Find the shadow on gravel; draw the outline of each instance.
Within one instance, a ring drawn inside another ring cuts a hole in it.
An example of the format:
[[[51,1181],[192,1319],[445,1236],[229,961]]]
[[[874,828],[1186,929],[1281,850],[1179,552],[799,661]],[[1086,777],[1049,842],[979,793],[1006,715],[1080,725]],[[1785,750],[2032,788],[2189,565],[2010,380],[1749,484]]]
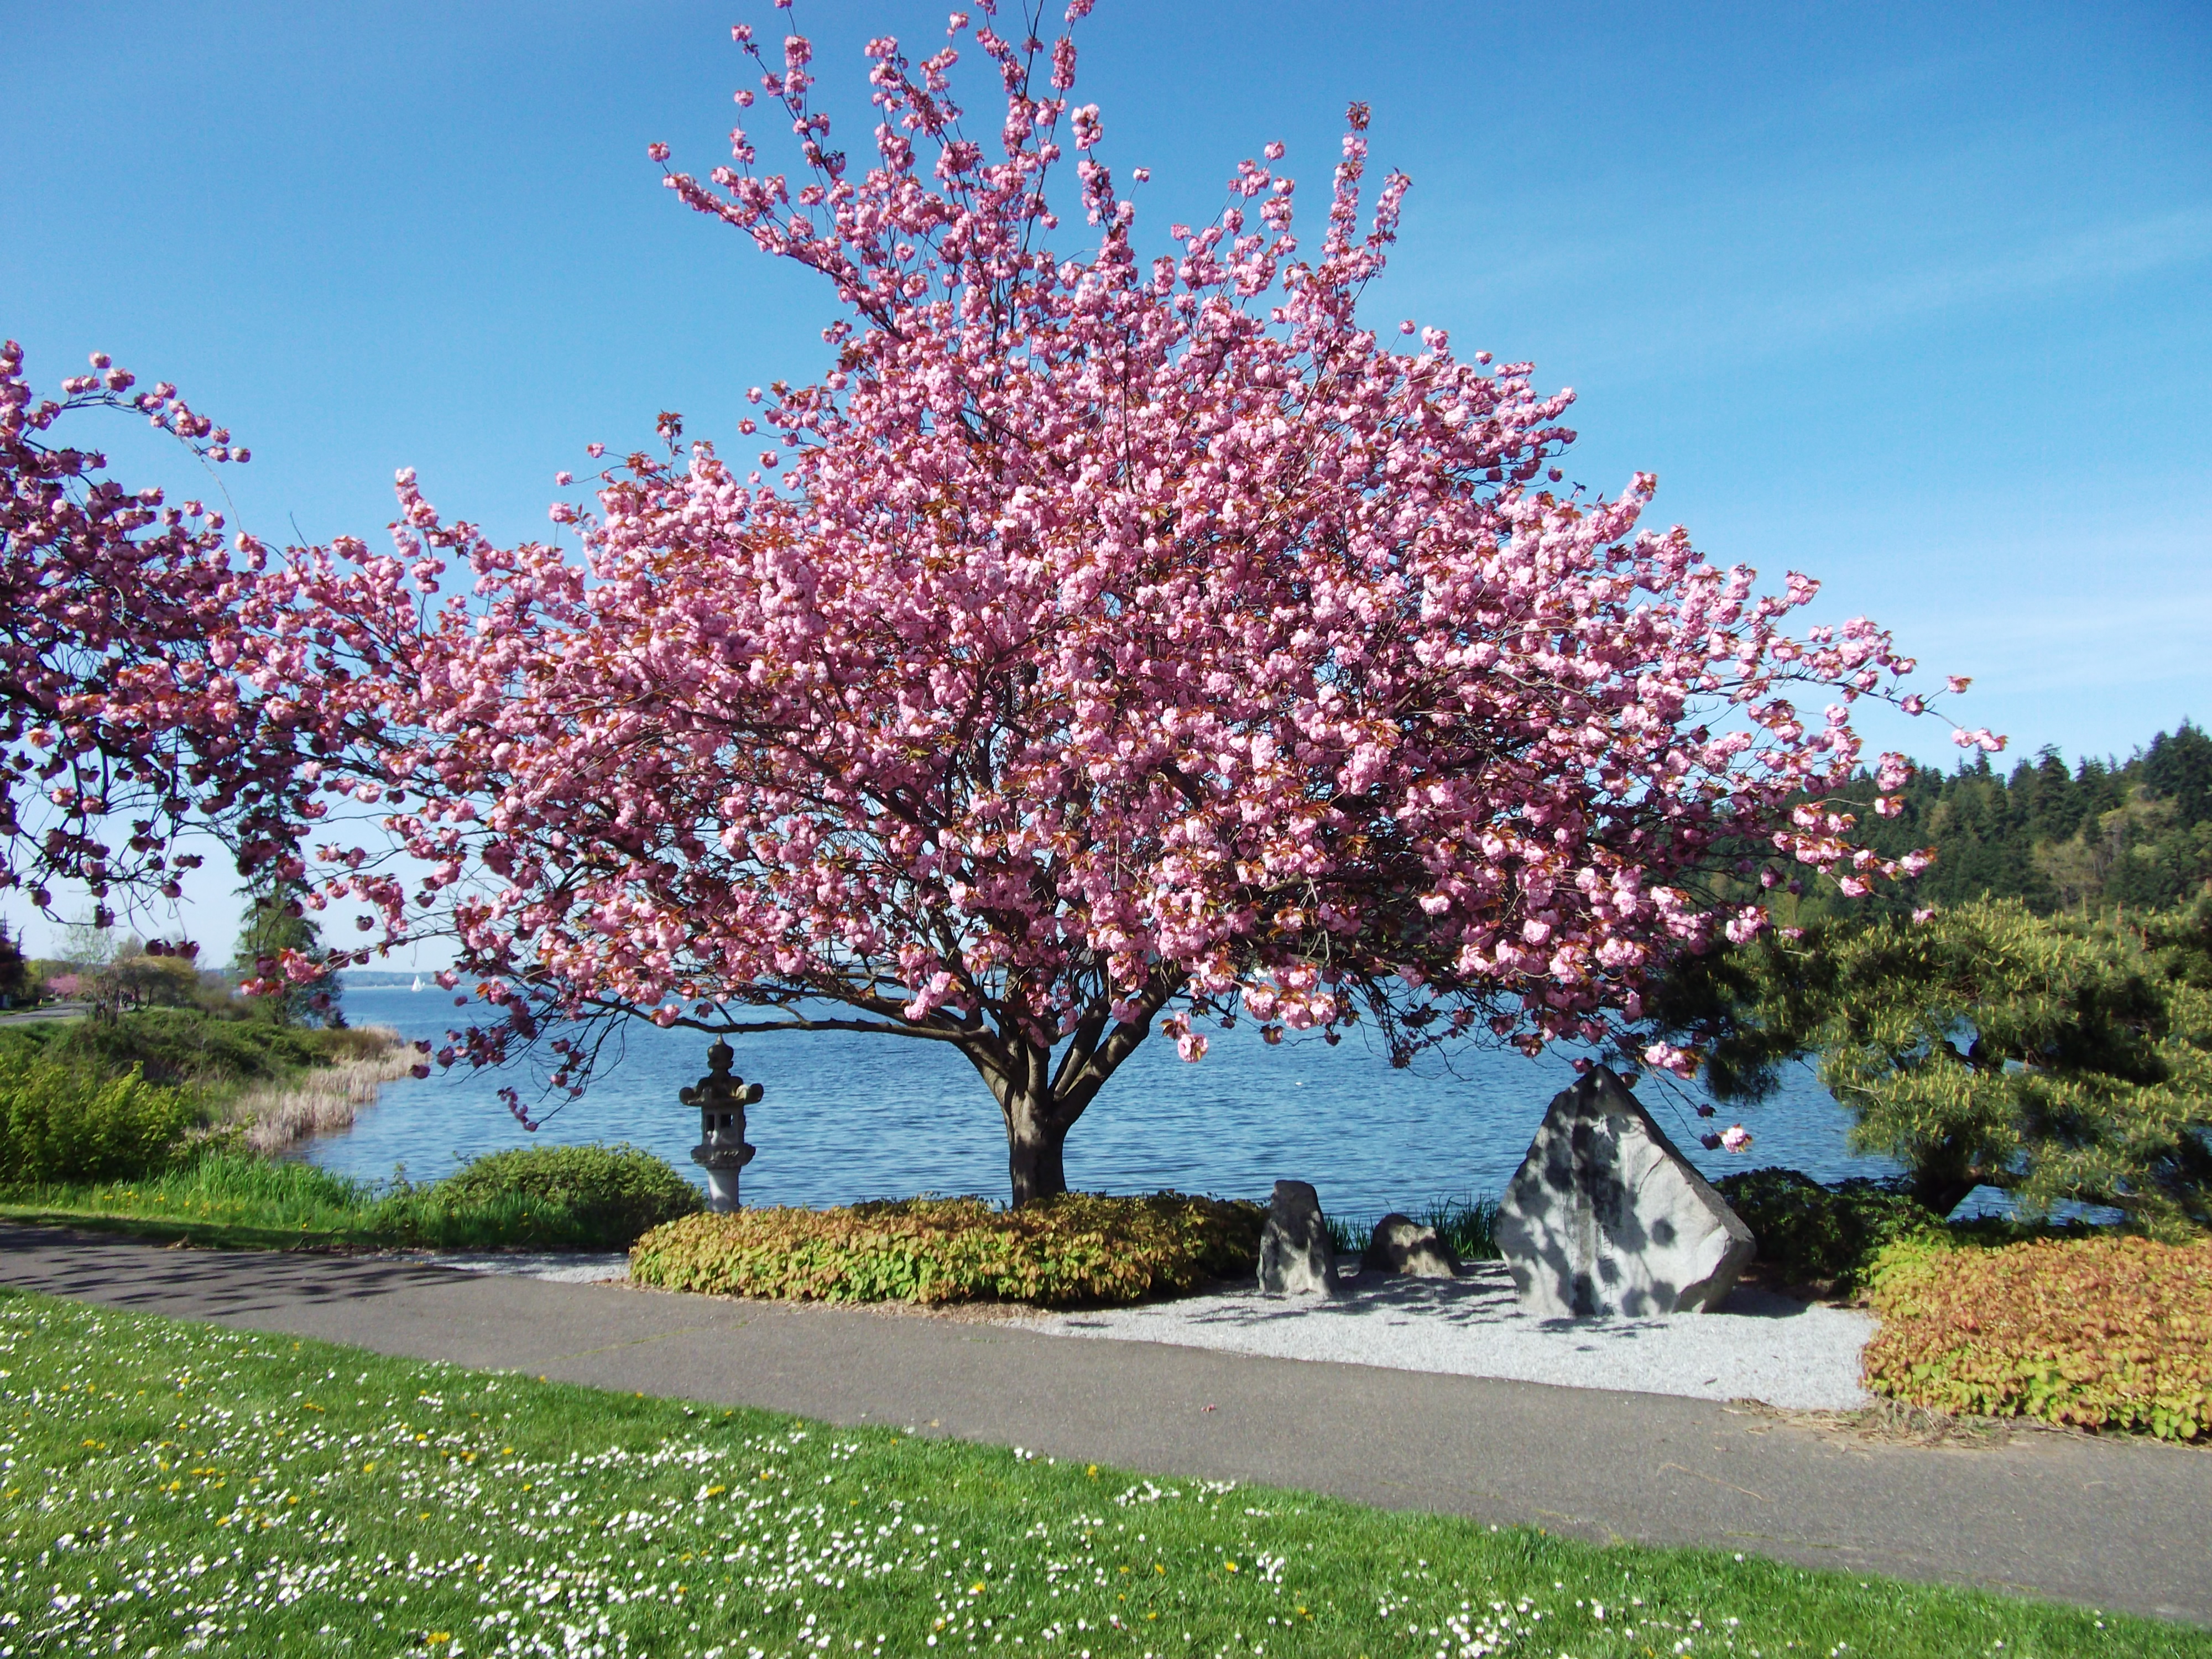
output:
[[[1632,1340],[1642,1334],[1665,1329],[1674,1321],[1777,1320],[1802,1316],[1808,1304],[1768,1291],[1740,1285],[1717,1311],[1671,1316],[1534,1320],[1521,1311],[1504,1263],[1486,1261],[1468,1265],[1455,1279],[1428,1279],[1361,1272],[1345,1274],[1337,1297],[1306,1298],[1266,1296],[1254,1291],[1213,1294],[1213,1305],[1187,1314],[1190,1325],[1256,1328],[1297,1321],[1381,1320],[1465,1328],[1513,1323],[1528,1328],[1580,1333],[1609,1340]],[[1078,1316],[1064,1320],[1070,1327],[1103,1328],[1109,1321]]]

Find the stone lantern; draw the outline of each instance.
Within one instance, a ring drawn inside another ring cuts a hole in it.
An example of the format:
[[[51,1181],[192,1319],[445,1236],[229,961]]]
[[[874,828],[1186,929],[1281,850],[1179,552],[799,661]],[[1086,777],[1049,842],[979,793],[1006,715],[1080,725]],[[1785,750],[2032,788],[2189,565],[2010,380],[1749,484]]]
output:
[[[753,1158],[757,1149],[745,1143],[745,1106],[759,1103],[763,1092],[761,1084],[746,1084],[730,1071],[735,1054],[726,1042],[718,1040],[708,1051],[709,1073],[696,1085],[680,1090],[680,1102],[700,1108],[702,1142],[692,1150],[691,1158],[707,1172],[709,1212],[726,1212],[739,1208],[739,1182],[742,1168]]]

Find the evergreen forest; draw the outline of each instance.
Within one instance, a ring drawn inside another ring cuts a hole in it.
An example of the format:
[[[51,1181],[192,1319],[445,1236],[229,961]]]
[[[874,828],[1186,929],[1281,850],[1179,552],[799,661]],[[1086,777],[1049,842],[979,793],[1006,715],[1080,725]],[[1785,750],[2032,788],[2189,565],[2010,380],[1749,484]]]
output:
[[[1865,778],[1844,793],[1860,803],[1857,836],[1888,856],[1933,847],[1936,862],[1919,878],[1881,890],[1864,908],[1887,913],[1989,898],[2015,899],[2037,914],[2166,908],[2194,899],[2212,882],[2212,737],[2186,720],[2125,760],[2085,758],[2070,769],[2055,748],[2047,747],[2003,774],[1982,754],[1950,773],[1918,769],[1900,792],[1904,811],[1895,818],[1881,818],[1870,809],[1875,786]]]

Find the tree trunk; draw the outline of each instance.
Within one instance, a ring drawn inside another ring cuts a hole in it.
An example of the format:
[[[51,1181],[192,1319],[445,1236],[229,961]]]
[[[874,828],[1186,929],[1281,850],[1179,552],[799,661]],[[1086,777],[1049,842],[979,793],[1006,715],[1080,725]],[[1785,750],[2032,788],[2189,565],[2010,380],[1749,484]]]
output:
[[[1063,1152],[1068,1125],[1057,1121],[1046,1103],[1026,1094],[1010,1094],[1003,1107],[1007,1134],[1012,1202],[1018,1207],[1035,1200],[1066,1192]]]
[[[1933,1147],[1923,1146],[1908,1175],[1912,1197],[1940,1218],[1947,1218],[1981,1182],[1984,1173],[1966,1153],[1947,1140]]]
[[[1078,1024],[1057,1067],[1050,1046],[1000,1032],[982,1032],[960,1046],[1000,1106],[1007,1133],[1011,1200],[1015,1207],[1067,1191],[1062,1150],[1068,1133],[1112,1073],[1149,1034],[1152,1016],[1183,984],[1179,977],[1160,976],[1138,998],[1136,1018],[1116,1022],[1104,1006],[1094,1008]]]

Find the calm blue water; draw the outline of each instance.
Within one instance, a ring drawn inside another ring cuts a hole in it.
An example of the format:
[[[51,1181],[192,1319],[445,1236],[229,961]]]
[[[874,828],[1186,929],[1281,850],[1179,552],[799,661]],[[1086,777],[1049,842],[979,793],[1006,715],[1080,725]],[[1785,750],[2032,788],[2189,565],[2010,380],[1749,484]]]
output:
[[[1104,1193],[1179,1190],[1264,1199],[1278,1177],[1312,1181],[1331,1212],[1371,1216],[1439,1197],[1500,1192],[1518,1164],[1551,1097],[1573,1077],[1566,1058],[1480,1053],[1398,1073],[1353,1035],[1333,1050],[1317,1041],[1267,1048],[1249,1024],[1211,1035],[1212,1052],[1196,1066],[1182,1064],[1165,1041],[1149,1042],[1115,1075],[1069,1135],[1065,1161],[1071,1187]],[[765,1087],[764,1101],[748,1111],[748,1138],[759,1152],[743,1178],[745,1202],[818,1206],[933,1191],[1003,1199],[1008,1190],[1003,1132],[997,1106],[969,1066],[946,1045],[856,1034],[788,1033],[738,1038],[736,1071]],[[639,1023],[581,1099],[565,1104],[531,1135],[500,1104],[497,1089],[511,1082],[534,1098],[528,1074],[453,1072],[391,1085],[349,1133],[313,1144],[311,1161],[350,1176],[381,1181],[403,1164],[410,1180],[427,1182],[488,1151],[523,1145],[625,1140],[656,1152],[693,1176],[698,1115],[678,1103],[676,1091],[706,1071],[707,1036]],[[1894,1173],[1893,1164],[1847,1153],[1844,1113],[1802,1068],[1777,1100],[1712,1121],[1743,1121],[1757,1139],[1748,1153],[1706,1152],[1696,1144],[1695,1091],[1646,1082],[1638,1095],[1668,1132],[1709,1177],[1769,1163],[1792,1166],[1823,1180]],[[459,1015],[450,994],[428,990],[349,990],[348,1018],[439,1041]]]

